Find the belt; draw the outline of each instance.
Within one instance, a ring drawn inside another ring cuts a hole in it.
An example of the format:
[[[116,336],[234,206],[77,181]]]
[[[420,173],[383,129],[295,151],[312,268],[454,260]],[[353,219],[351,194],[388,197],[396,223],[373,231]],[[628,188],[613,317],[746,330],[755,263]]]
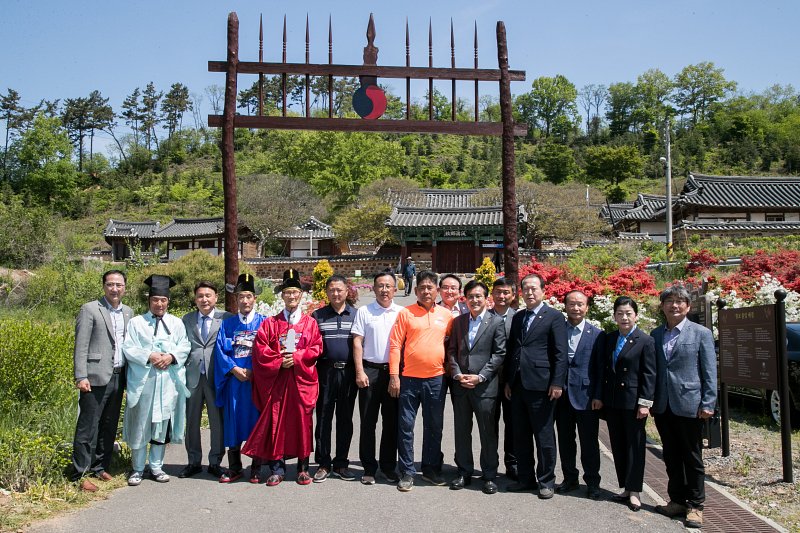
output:
[[[113,370],[113,374],[119,374],[123,372],[125,367],[123,366],[119,366],[121,367],[114,367]]]
[[[347,367],[348,363],[347,361],[333,361],[326,359],[324,359],[320,362],[327,364],[336,369],[344,369]]]
[[[363,366],[367,367],[381,370],[388,371],[389,367],[389,363],[375,363],[370,361],[364,360],[363,361],[362,360]]]

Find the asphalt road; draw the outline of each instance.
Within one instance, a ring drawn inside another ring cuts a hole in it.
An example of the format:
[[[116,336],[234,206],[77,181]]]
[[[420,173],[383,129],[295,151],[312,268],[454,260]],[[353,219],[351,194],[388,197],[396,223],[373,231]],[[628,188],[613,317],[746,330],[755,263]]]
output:
[[[35,524],[25,530],[32,532],[70,532],[92,530],[108,532],[191,531],[226,531],[248,532],[313,530],[322,531],[461,531],[474,529],[484,531],[650,531],[684,531],[680,523],[661,516],[652,510],[656,502],[646,488],[641,511],[634,513],[607,498],[618,491],[611,455],[604,452],[601,466],[603,501],[592,501],[585,497],[585,485],[579,491],[542,501],[532,493],[506,493],[507,479],[501,475],[498,479],[499,493],[490,496],[482,494],[480,479],[460,492],[429,485],[418,477],[413,491],[404,494],[380,477],[377,485],[368,486],[332,478],[323,483],[300,486],[294,482],[296,471],[293,460],[289,463],[287,479],[280,486],[252,485],[243,479],[231,485],[224,485],[205,473],[190,479],[180,479],[176,476],[185,463],[186,455],[182,445],[168,445],[165,470],[173,477],[169,483],[161,484],[146,479],[140,487],[126,487],[115,491],[111,497],[76,512]],[[448,399],[445,417],[443,448],[445,459],[444,477],[449,479],[455,476],[452,408]],[[350,449],[351,467],[360,478],[361,469],[358,460],[358,414],[356,408],[354,437]],[[415,459],[421,459],[421,415],[417,419]],[[479,441],[476,427],[473,436],[474,456],[477,467],[479,454]],[[413,299],[398,298],[398,304],[412,303]],[[371,300],[363,296],[360,306]],[[560,468],[557,468],[557,481],[561,481]]]

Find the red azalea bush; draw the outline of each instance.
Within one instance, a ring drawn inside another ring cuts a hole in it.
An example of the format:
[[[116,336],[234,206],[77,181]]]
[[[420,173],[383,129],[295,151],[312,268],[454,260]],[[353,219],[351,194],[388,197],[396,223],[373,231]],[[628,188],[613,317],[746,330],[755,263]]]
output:
[[[773,252],[758,250],[755,254],[741,257],[741,264],[738,271],[730,275],[720,279],[720,287],[725,291],[736,291],[737,295],[746,299],[752,298],[756,289],[755,284],[761,282],[761,277],[765,274],[769,274],[780,282],[786,289],[800,292],[800,252],[793,250],[781,250]]]
[[[635,297],[638,295],[657,296],[659,293],[654,276],[645,270],[650,259],[646,258],[641,261],[631,266],[621,268],[604,279],[605,293],[620,295],[628,295]]]
[[[686,271],[689,273],[698,273],[710,270],[720,262],[721,258],[717,256],[712,252],[706,249],[702,249],[694,252],[690,252],[689,256],[689,260],[686,266]]]

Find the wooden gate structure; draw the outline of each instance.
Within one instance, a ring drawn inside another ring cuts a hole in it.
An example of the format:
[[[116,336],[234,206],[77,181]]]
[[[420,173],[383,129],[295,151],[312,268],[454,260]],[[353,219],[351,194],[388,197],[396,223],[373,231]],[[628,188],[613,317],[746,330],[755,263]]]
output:
[[[477,22],[474,29],[474,68],[456,68],[453,27],[451,19],[451,67],[436,69],[433,65],[432,28],[429,24],[428,67],[412,67],[410,63],[410,46],[408,24],[406,20],[405,66],[377,66],[378,48],[374,47],[375,26],[372,14],[369,19],[363,65],[333,64],[332,26],[329,18],[328,37],[328,64],[309,63],[309,26],[306,18],[305,63],[290,63],[286,61],[286,19],[284,15],[282,62],[263,62],[263,23],[259,32],[259,62],[244,62],[239,60],[239,21],[236,12],[230,12],[227,25],[227,61],[208,61],[209,72],[224,72],[226,76],[223,114],[208,116],[209,127],[222,127],[222,160],[225,232],[225,279],[227,284],[235,284],[238,274],[237,231],[237,190],[234,150],[234,128],[400,133],[447,134],[489,136],[502,136],[502,175],[504,235],[504,260],[506,276],[516,280],[518,276],[517,206],[515,191],[515,166],[514,135],[526,135],[526,124],[515,124],[512,115],[511,81],[525,81],[525,72],[509,70],[505,24],[498,20],[496,28],[498,60],[498,69],[478,69]],[[381,97],[385,107],[385,96],[376,84],[378,78],[406,79],[406,111],[404,119],[376,120],[381,114]],[[362,87],[354,94],[354,107],[361,118],[339,118],[333,116],[333,77],[360,77]],[[236,115],[237,83],[238,74],[259,74],[259,103],[257,116]],[[478,101],[479,93],[478,82],[499,82],[501,122],[479,121]],[[263,80],[265,74],[279,74],[282,78],[282,116],[263,116]],[[305,75],[305,116],[287,117],[287,75]],[[451,120],[433,120],[433,80],[452,80]],[[456,80],[474,82],[475,113],[473,121],[456,121]],[[328,117],[311,117],[309,95],[311,76],[325,76],[328,80]],[[410,116],[411,105],[410,84],[411,80],[428,80],[428,120],[412,120]],[[235,312],[236,304],[232,294],[226,292],[226,309]]]

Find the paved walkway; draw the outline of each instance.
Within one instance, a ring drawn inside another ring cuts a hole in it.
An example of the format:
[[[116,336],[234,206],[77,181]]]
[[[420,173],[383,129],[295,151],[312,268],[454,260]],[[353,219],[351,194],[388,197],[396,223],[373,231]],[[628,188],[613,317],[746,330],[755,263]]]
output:
[[[126,487],[115,491],[111,497],[82,510],[37,524],[26,530],[33,532],[68,532],[94,530],[113,532],[172,531],[222,531],[230,529],[240,532],[291,531],[311,529],[319,531],[459,531],[470,530],[493,531],[627,531],[672,532],[685,530],[680,522],[663,517],[653,511],[653,506],[664,502],[648,487],[643,495],[643,509],[637,513],[630,512],[626,506],[609,501],[610,496],[618,491],[610,454],[604,452],[601,469],[603,500],[594,502],[585,497],[585,489],[545,501],[540,500],[532,493],[505,493],[509,481],[503,476],[498,477],[499,493],[490,497],[481,493],[479,481],[459,492],[429,485],[420,479],[412,492],[402,494],[384,480],[373,486],[331,478],[323,484],[296,485],[294,462],[290,462],[287,480],[276,488],[250,484],[244,481],[224,486],[205,473],[190,479],[178,479],[177,474],[186,462],[183,446],[169,445],[164,469],[174,478],[164,485],[146,479],[140,487]],[[455,476],[452,410],[448,401],[445,417],[443,448],[446,462],[444,474],[447,479]],[[742,522],[752,515],[734,506],[730,522],[715,526],[718,531],[754,531],[765,522]],[[663,464],[652,452],[648,457],[646,480],[661,494],[666,493],[657,476],[663,477]],[[360,476],[358,457],[358,414],[356,408],[354,437],[350,449],[351,467]],[[422,431],[420,415],[416,429],[416,457],[419,461]],[[709,505],[721,509],[723,504],[709,490]],[[480,450],[476,428],[473,437],[476,464]],[[398,304],[412,303],[413,298],[398,298]],[[203,431],[204,447],[207,451],[208,431]],[[362,297],[360,306],[372,300],[368,297]]]

